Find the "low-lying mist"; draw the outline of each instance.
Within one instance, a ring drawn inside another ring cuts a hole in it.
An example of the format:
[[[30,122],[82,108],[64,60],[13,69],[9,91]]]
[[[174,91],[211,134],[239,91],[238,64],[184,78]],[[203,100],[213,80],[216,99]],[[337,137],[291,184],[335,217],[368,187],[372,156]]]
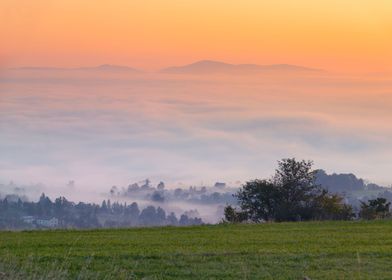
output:
[[[84,191],[77,188],[72,181],[63,189],[55,189],[47,187],[41,184],[31,185],[17,185],[12,182],[5,184],[0,184],[0,200],[6,198],[10,201],[16,202],[17,200],[37,202],[43,194],[53,202],[59,197],[64,197],[69,201],[76,203],[94,203],[100,205],[105,201],[129,205],[136,202],[140,209],[144,209],[150,206],[157,208],[161,208],[167,213],[173,213],[178,217],[184,214],[191,218],[201,218],[204,223],[216,223],[223,219],[223,209],[228,203],[235,204],[236,202],[233,195],[238,189],[237,187],[229,187],[224,183],[217,183],[213,186],[208,187],[204,186],[201,187],[191,186],[187,188],[167,188],[162,181],[155,187],[148,179],[142,182],[129,184],[128,186],[119,187],[113,186],[105,192]]]
[[[392,167],[391,159],[392,115],[391,77],[381,76],[360,77],[327,73],[298,74],[276,73],[248,75],[190,75],[108,72],[59,71],[26,69],[2,71],[0,77],[0,180],[2,192],[12,180],[16,186],[23,185],[31,199],[38,198],[42,191],[51,197],[64,196],[74,201],[89,201],[99,203],[111,196],[108,191],[113,185],[125,187],[149,177],[156,185],[162,180],[173,193],[176,188],[187,189],[191,186],[213,186],[215,182],[225,182],[229,186],[237,187],[246,180],[270,176],[277,159],[288,157],[308,158],[328,171],[355,172],[374,182],[386,185],[390,183],[389,171]],[[217,221],[221,204],[204,204],[193,201],[152,201],[136,196],[115,196],[116,200],[162,205],[171,211],[188,211],[196,209],[206,221]]]

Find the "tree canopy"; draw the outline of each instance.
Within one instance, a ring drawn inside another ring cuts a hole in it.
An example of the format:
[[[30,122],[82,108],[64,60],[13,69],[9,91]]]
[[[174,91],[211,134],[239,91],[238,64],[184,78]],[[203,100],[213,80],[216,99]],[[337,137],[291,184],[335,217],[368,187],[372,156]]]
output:
[[[361,218],[370,220],[373,219],[380,219],[385,218],[390,216],[390,207],[391,203],[386,200],[385,198],[379,198],[381,197],[374,199],[367,200],[369,201],[367,202],[361,202],[361,209],[359,213],[359,214]]]
[[[313,162],[304,160],[298,161],[294,158],[289,158],[278,161],[278,166],[274,174],[271,179],[257,179],[246,182],[240,190],[235,194],[240,208],[239,212],[230,206],[226,207],[225,212],[225,217],[227,221],[234,222],[238,222],[242,220],[250,220],[255,222],[266,221],[290,221],[320,219],[348,219],[352,218],[353,214],[351,206],[344,204],[343,198],[336,194],[332,194],[315,183],[317,170],[312,170]]]

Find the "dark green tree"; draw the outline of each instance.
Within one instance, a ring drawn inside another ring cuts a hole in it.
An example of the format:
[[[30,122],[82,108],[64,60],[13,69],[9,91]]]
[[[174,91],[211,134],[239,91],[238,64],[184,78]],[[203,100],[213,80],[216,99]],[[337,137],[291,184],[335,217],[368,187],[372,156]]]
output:
[[[239,223],[247,220],[248,218],[246,212],[242,211],[238,211],[233,207],[229,205],[227,206],[226,206],[224,210],[224,214],[225,218],[224,221],[232,223]]]
[[[268,221],[275,218],[277,203],[280,199],[278,190],[272,182],[267,180],[259,180],[257,179],[252,181],[246,182],[242,189],[235,195],[238,199],[239,205],[243,213],[237,212],[235,214],[236,219],[244,218],[249,219],[256,222],[263,220]],[[230,212],[228,210],[228,215]]]
[[[377,199],[372,199],[367,202],[361,202],[361,209],[359,215],[361,218],[370,220],[373,219],[380,219],[388,217],[391,215],[390,211],[390,207],[391,203],[389,202],[384,198],[375,198]]]
[[[317,203],[318,207],[316,215],[316,220],[349,220],[355,217],[352,206],[344,203],[344,198],[338,194],[331,194],[324,190],[324,193],[318,197]]]
[[[273,221],[290,221],[320,219],[348,219],[352,217],[352,209],[343,203],[343,198],[337,195],[333,195],[328,192],[315,183],[316,170],[312,169],[313,161],[298,161],[294,158],[289,158],[278,161],[278,166],[273,177],[268,180],[255,180],[247,182],[243,186],[235,195],[238,201],[241,211],[236,211],[232,208],[226,207],[225,212],[226,221],[235,220],[241,212],[249,219],[255,222],[275,220]]]

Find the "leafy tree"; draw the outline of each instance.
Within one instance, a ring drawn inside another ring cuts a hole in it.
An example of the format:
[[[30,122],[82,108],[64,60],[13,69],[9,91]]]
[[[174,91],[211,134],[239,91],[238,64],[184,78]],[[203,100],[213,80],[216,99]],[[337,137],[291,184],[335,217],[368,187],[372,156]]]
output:
[[[319,207],[317,217],[318,220],[349,220],[355,217],[353,210],[351,205],[345,204],[343,197],[337,194],[330,194],[326,191],[324,191],[323,195],[319,196],[319,200],[318,203]]]
[[[160,190],[164,190],[165,189],[165,185],[164,182],[161,181],[157,186],[157,189]]]
[[[343,199],[337,195],[332,195],[315,183],[316,171],[312,169],[313,161],[298,161],[294,158],[290,158],[278,161],[278,166],[273,177],[268,180],[261,180],[257,179],[252,181],[246,182],[244,186],[235,194],[242,212],[237,212],[231,208],[226,207],[225,214],[227,220],[238,221],[239,214],[255,222],[275,220],[273,221],[289,221],[319,219],[348,219],[352,217],[352,209],[343,203]]]
[[[107,205],[105,200],[104,199],[101,205],[101,210],[102,212],[106,212],[108,209]]]
[[[155,191],[151,196],[151,200],[157,202],[164,202],[164,197],[163,193],[159,191]]]
[[[314,209],[315,198],[319,196],[322,192],[321,186],[316,185],[315,180],[316,171],[312,170],[313,161],[298,161],[294,158],[278,161],[278,167],[272,180],[272,183],[276,190],[275,198],[275,219],[278,221],[284,221],[307,220],[312,218],[312,213]]]
[[[166,214],[164,210],[160,207],[158,207],[156,213],[156,218],[159,226],[160,225],[164,225],[166,220]]]
[[[247,220],[248,218],[246,213],[242,211],[238,211],[234,208],[232,206],[228,205],[229,206],[225,207],[224,212],[225,219],[227,222],[234,223],[239,223]]]
[[[171,212],[167,217],[166,219],[168,224],[171,225],[175,226],[179,224],[177,223],[179,223],[177,218],[174,212]]]
[[[157,224],[159,221],[158,217],[157,219],[157,214],[156,210],[154,206],[148,206],[142,210],[140,215],[139,218],[140,223],[145,226],[153,225],[157,225]]]
[[[180,216],[179,225],[184,226],[189,224],[189,219],[187,215],[183,214]]]
[[[137,203],[135,202],[132,203],[132,204],[126,207],[125,211],[125,215],[127,218],[129,222],[129,224],[133,225],[137,225],[139,221],[138,221],[139,219],[140,211]]]
[[[389,202],[384,198],[375,198],[377,199],[372,199],[367,202],[368,203],[362,202],[361,203],[361,209],[359,214],[361,218],[370,220],[373,219],[379,219],[388,217],[391,215],[390,211],[390,207],[391,203]]]
[[[268,221],[274,218],[275,214],[276,204],[279,199],[278,196],[279,196],[278,189],[274,186],[273,182],[266,180],[255,180],[246,182],[242,189],[236,194],[240,206],[244,214],[235,213],[234,218],[237,219],[246,217],[256,222],[263,220]],[[228,210],[228,215],[230,212]]]

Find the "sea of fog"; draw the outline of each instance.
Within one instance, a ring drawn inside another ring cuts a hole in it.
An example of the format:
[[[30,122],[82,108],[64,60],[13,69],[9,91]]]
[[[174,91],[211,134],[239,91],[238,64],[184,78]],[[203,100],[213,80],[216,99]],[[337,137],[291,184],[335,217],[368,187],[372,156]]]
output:
[[[31,186],[38,193],[43,189],[52,196],[67,195],[73,200],[100,201],[113,185],[123,186],[148,178],[154,182],[165,181],[167,188],[212,185],[218,181],[237,187],[244,181],[258,177],[268,177],[273,173],[277,160],[288,156],[314,160],[316,166],[331,172],[352,172],[373,182],[387,185],[391,184],[392,154],[392,78],[379,76],[361,77],[323,73],[311,75],[294,75],[210,76],[115,73],[73,71],[23,70],[1,70],[0,75],[0,184],[8,185],[11,181],[18,185]],[[194,209],[194,205],[165,205],[169,208]],[[217,210],[198,207],[205,217]]]

